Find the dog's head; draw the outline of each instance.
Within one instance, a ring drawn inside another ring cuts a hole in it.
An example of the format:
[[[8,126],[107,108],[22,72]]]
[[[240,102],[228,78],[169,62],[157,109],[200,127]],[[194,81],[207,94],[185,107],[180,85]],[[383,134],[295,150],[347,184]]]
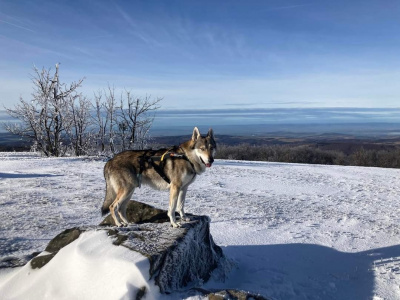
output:
[[[192,146],[197,156],[200,160],[206,167],[210,167],[214,161],[214,157],[216,153],[216,143],[214,137],[213,130],[209,129],[207,136],[203,137],[196,126],[193,131],[192,140]]]

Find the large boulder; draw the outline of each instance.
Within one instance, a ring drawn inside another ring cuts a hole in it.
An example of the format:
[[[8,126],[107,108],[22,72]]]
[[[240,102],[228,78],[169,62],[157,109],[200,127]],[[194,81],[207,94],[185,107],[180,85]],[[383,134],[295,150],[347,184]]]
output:
[[[167,293],[188,291],[192,295],[199,295],[212,300],[226,299],[243,300],[251,299],[266,300],[263,296],[230,289],[224,290],[204,290],[200,286],[210,278],[211,274],[221,277],[226,276],[232,265],[224,256],[222,250],[214,242],[210,232],[210,219],[205,216],[197,216],[189,215],[192,221],[183,223],[182,228],[171,228],[167,212],[136,201],[129,201],[127,212],[128,221],[136,223],[124,228],[115,227],[112,219],[109,215],[97,226],[77,227],[65,230],[52,239],[44,251],[30,261],[30,267],[26,266],[0,289],[0,293],[7,293],[11,298],[24,299],[36,294],[36,298],[49,294],[55,296],[60,290],[66,299],[71,298],[93,299],[92,293],[96,291],[98,296],[109,299],[114,297],[118,298],[141,299],[147,295],[151,298],[155,297],[155,293]],[[23,280],[21,291],[9,289],[22,283],[17,280]],[[49,268],[41,269],[49,263]],[[100,254],[101,263],[97,260]],[[25,281],[29,276],[31,281]],[[96,270],[103,270],[95,274]],[[131,285],[134,280],[136,285]]]
[[[191,216],[192,221],[186,223],[180,228],[172,228],[169,222],[161,223],[145,223],[133,227],[121,228],[113,228],[109,230],[109,235],[115,239],[115,244],[126,247],[142,254],[148,258],[150,262],[150,271],[151,278],[154,278],[162,293],[170,293],[181,289],[190,285],[195,285],[204,282],[208,280],[212,272],[224,258],[221,248],[215,244],[209,231],[209,218],[205,216]]]
[[[45,252],[49,252],[46,254],[40,255],[33,258],[30,262],[32,269],[40,268],[47,264],[61,249],[77,239],[84,230],[76,227],[74,228],[68,229],[59,234],[51,240],[45,249]]]
[[[169,293],[180,290],[185,287],[194,287],[208,280],[214,269],[225,264],[226,260],[220,247],[215,244],[210,233],[210,219],[206,216],[197,216],[189,215],[191,221],[183,223],[181,228],[172,228],[166,211],[160,210],[140,202],[130,201],[127,210],[128,221],[136,223],[129,226],[120,228],[113,226],[113,221],[110,216],[106,217],[99,226],[73,228],[65,230],[54,238],[45,249],[46,253],[31,260],[31,268],[40,268],[47,264],[62,248],[79,238],[81,233],[89,230],[106,231],[115,246],[124,247],[140,253],[148,258],[150,263],[150,278],[154,279],[162,293]]]

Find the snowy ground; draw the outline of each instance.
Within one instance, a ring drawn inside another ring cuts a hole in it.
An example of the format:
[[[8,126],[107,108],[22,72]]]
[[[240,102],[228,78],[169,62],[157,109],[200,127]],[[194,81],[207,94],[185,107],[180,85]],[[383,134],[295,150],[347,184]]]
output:
[[[246,290],[276,299],[400,299],[400,170],[371,168],[228,161],[218,161],[204,174],[199,176],[188,192],[186,207],[188,213],[208,215],[212,218],[211,231],[216,243],[222,247],[225,254],[236,261],[237,266],[224,283],[212,281],[205,284],[204,288],[233,288]],[[100,210],[104,195],[103,162],[89,159],[63,158],[46,159],[30,153],[0,153],[0,259],[11,256],[22,257],[38,251],[42,251],[50,239],[63,230],[74,226],[96,224],[101,221]],[[136,192],[134,197],[138,200],[166,209],[168,204],[168,193],[142,188]],[[0,288],[7,280],[10,273],[3,270],[0,274]]]

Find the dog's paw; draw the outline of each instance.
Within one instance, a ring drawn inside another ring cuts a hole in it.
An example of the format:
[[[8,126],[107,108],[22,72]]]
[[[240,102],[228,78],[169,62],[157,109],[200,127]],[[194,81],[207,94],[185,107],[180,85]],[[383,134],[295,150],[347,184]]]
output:
[[[181,220],[185,222],[189,222],[192,220],[188,217],[186,216],[182,216],[184,217],[181,217]]]
[[[182,225],[178,222],[171,222],[171,226],[174,228],[180,228],[181,226]]]

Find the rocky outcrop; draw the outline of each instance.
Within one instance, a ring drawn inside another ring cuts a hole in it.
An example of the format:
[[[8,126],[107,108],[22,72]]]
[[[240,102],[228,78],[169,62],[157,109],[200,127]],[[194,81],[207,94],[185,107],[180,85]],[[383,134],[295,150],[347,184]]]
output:
[[[128,221],[137,223],[124,228],[112,227],[113,221],[110,216],[106,217],[99,226],[74,228],[66,230],[55,237],[47,246],[44,253],[31,260],[31,268],[41,268],[51,260],[61,249],[79,237],[81,233],[90,230],[105,230],[117,247],[124,247],[140,253],[148,258],[150,262],[150,276],[159,287],[162,293],[169,293],[196,286],[208,280],[213,270],[219,266],[222,268],[226,261],[221,249],[214,242],[209,230],[210,219],[206,216],[189,216],[192,220],[183,224],[181,228],[172,228],[166,211],[160,210],[139,202],[130,201],[127,210]]]
[[[128,221],[132,223],[138,224],[149,223],[160,223],[169,222],[169,218],[166,210],[162,210],[146,204],[136,201],[129,201],[126,212]],[[115,226],[115,223],[110,214],[100,223],[100,226]]]
[[[51,240],[47,247],[45,248],[45,252],[48,252],[48,254],[44,254],[37,256],[30,261],[32,269],[40,268],[47,264],[58,252],[59,250],[72,242],[77,239],[84,230],[79,228],[72,228],[64,231]]]
[[[150,274],[160,288],[160,292],[168,293],[180,290],[184,287],[201,283],[208,280],[213,270],[225,259],[222,252],[221,248],[215,245],[209,231],[209,218],[205,216],[191,216],[192,221],[186,223],[180,228],[172,228],[169,222],[161,223],[146,223],[137,225],[133,227],[121,228],[113,228],[109,231],[109,235],[114,238],[114,244],[126,247],[132,250],[140,253],[149,258],[150,264]]]
[[[210,300],[227,300],[225,299],[234,300],[268,300],[268,299],[260,295],[254,294],[248,292],[237,290],[228,289],[230,290],[212,291],[210,291],[202,289],[195,289],[199,292],[204,296],[205,296]]]

